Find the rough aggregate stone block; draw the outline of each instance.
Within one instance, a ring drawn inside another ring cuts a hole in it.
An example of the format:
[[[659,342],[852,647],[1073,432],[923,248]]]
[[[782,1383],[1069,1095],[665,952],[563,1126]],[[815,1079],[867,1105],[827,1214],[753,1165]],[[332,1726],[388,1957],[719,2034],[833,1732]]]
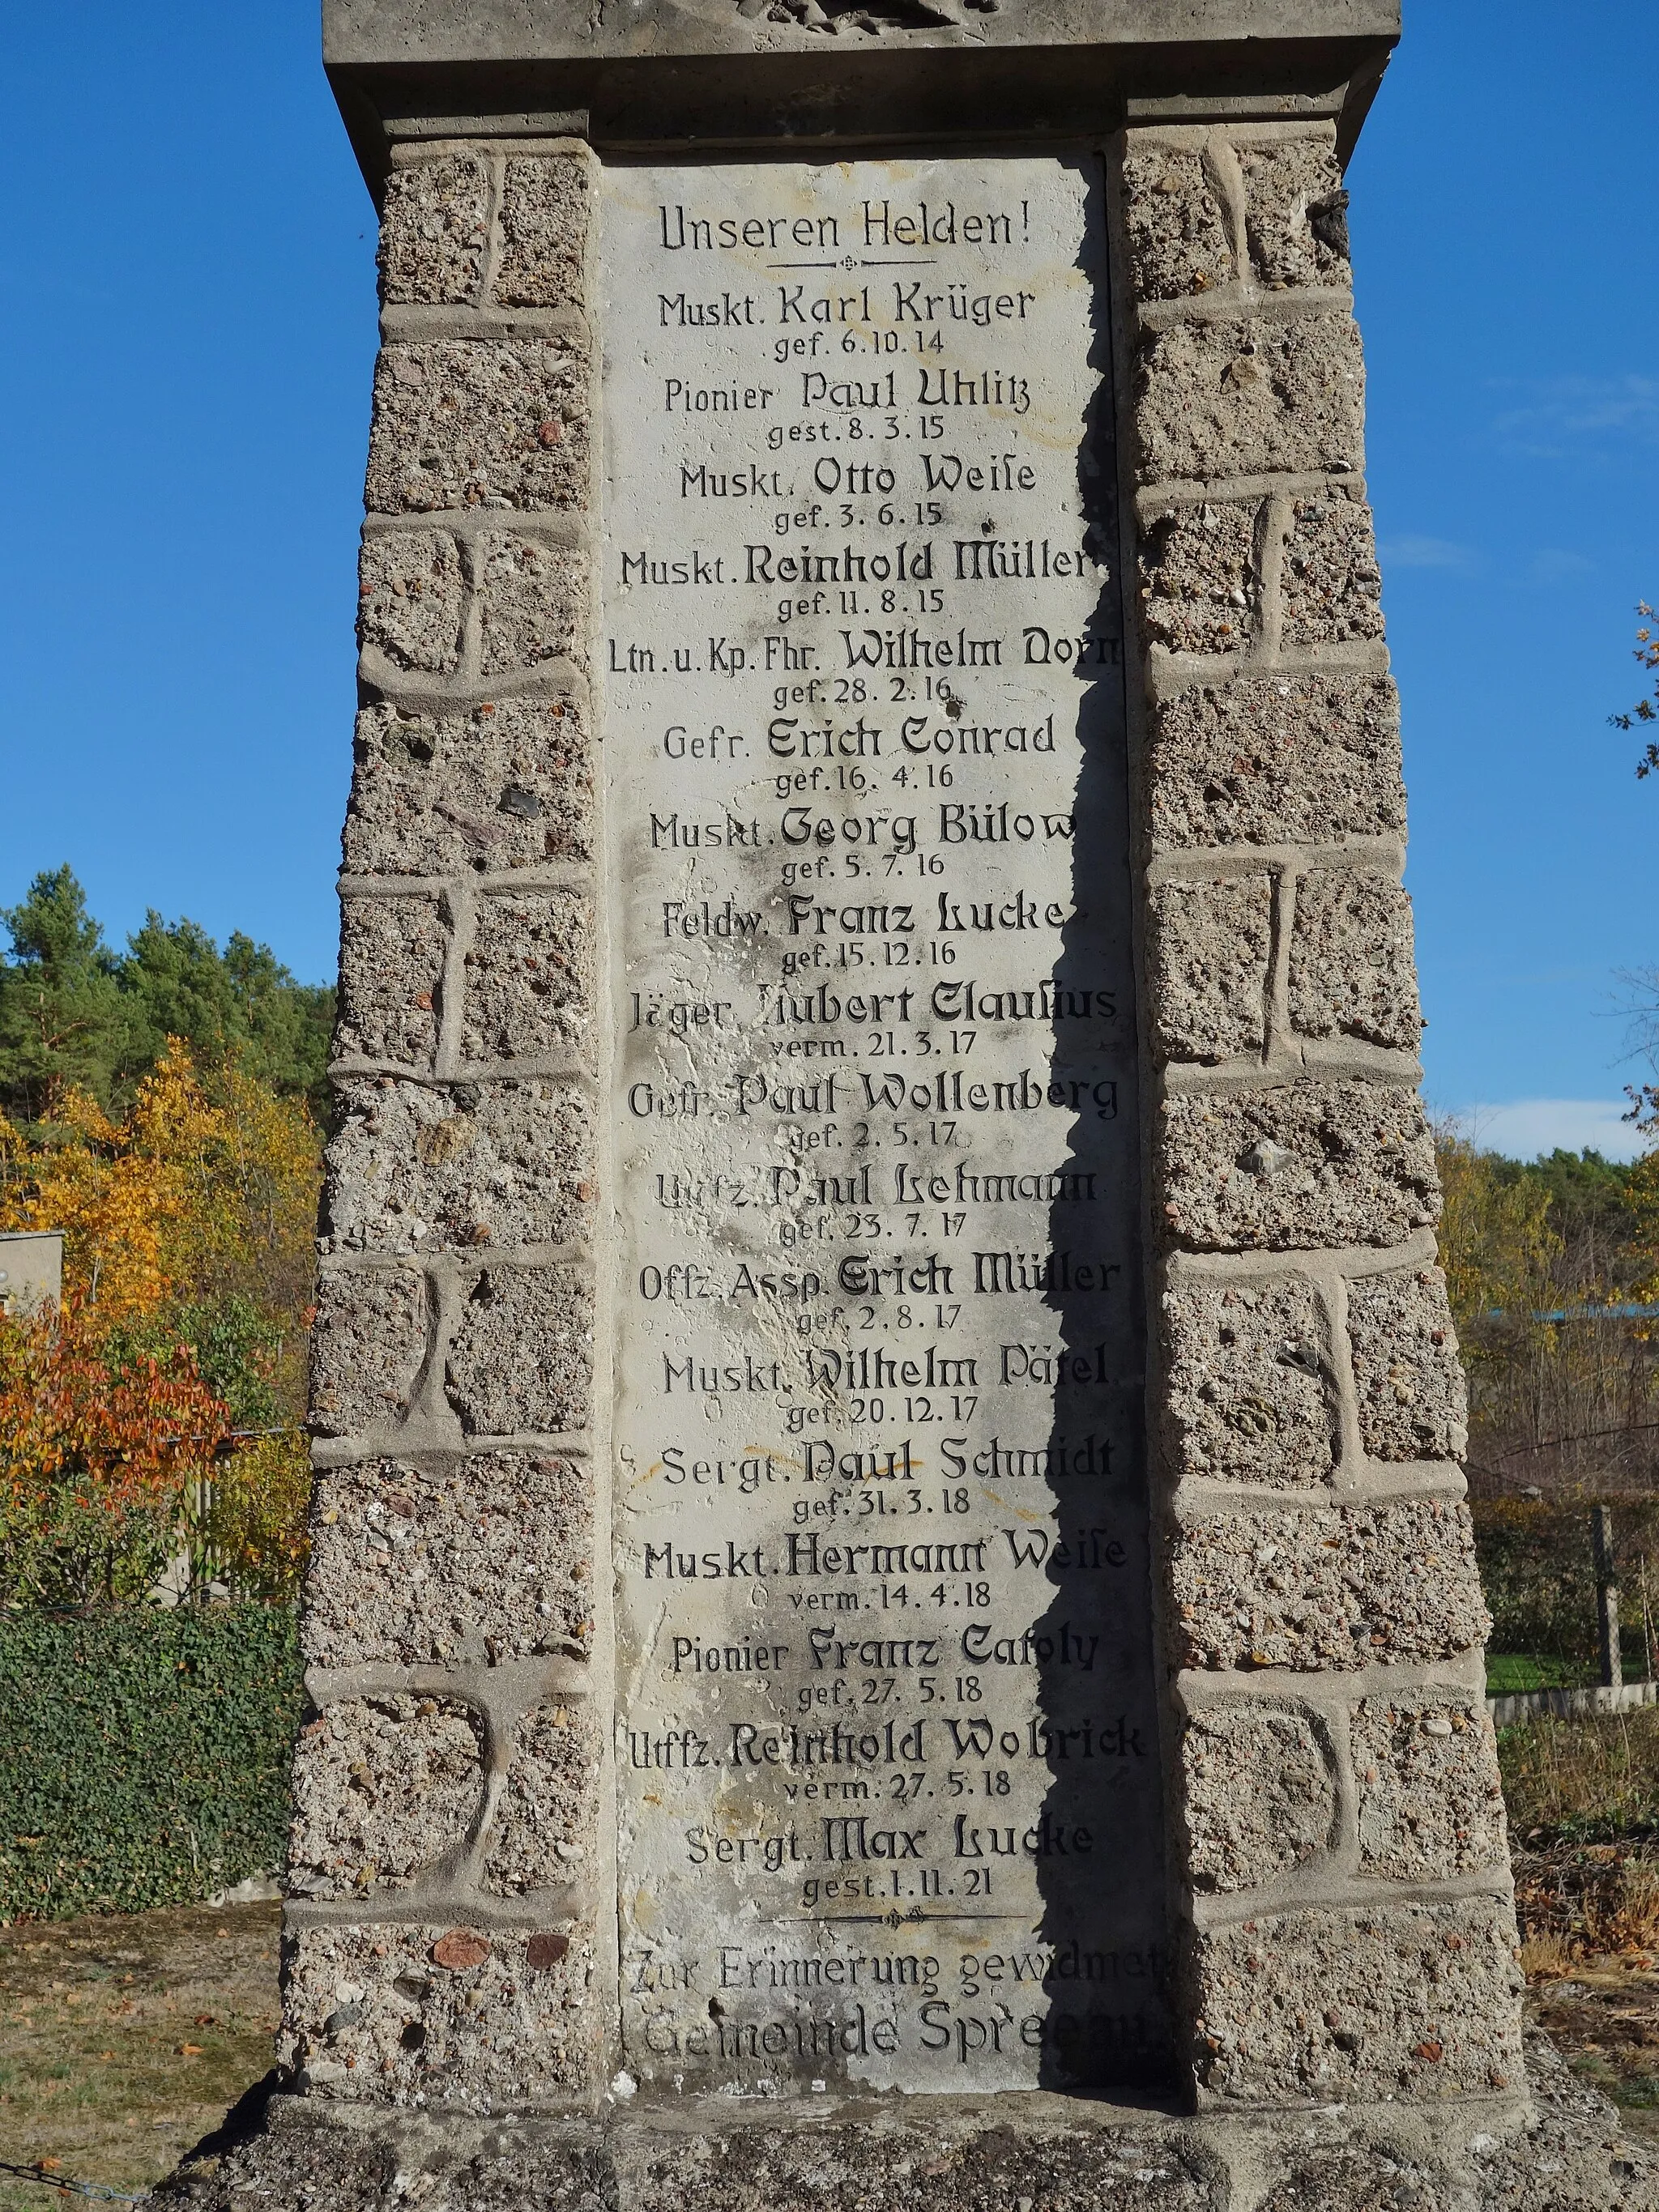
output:
[[[1224,1097],[1176,1096],[1163,1103],[1158,1148],[1163,1218],[1174,1242],[1200,1250],[1304,1249],[1352,1244],[1390,1245],[1438,1219],[1440,1196],[1432,1141],[1417,1092],[1401,1085],[1310,1082]]]
[[[526,510],[569,509],[584,507],[587,495],[588,424],[587,360],[572,340],[467,340],[396,343],[383,349],[376,370],[365,502],[372,512],[394,514],[484,506]]]
[[[379,651],[398,669],[449,675],[459,665],[464,593],[459,551],[453,539],[444,533],[398,532],[371,534],[364,539],[360,557],[358,636],[361,646]]]
[[[1328,1357],[1322,1320],[1310,1285],[1295,1282],[1261,1287],[1205,1286],[1167,1291],[1162,1300],[1167,1413],[1180,1475],[1245,1481],[1260,1486],[1307,1487],[1329,1480],[1335,1457],[1338,1416],[1326,1379]]]
[[[709,2118],[698,2133],[641,2142],[618,2159],[621,2203],[633,2212],[672,2204],[717,2212],[870,2212],[902,2205],[905,2212],[1018,2212],[1023,2202],[1029,2212],[1219,2212],[1226,2201],[1224,2177],[1191,2136],[1144,2124],[1110,2130],[1060,2123],[1035,2129],[986,2100],[958,2116],[942,2096],[928,2101],[945,2109],[892,2124],[897,2115],[823,2125],[774,2124],[760,2130]]]
[[[1328,133],[1239,146],[1237,149],[1245,189],[1247,248],[1256,278],[1273,290],[1314,285],[1346,287],[1352,282],[1346,214],[1347,200],[1332,137]]]
[[[601,1743],[592,1713],[583,1705],[555,1703],[533,1710],[520,1724],[501,1797],[486,1838],[484,1878],[487,1887],[497,1893],[516,1895],[550,1889],[591,1869],[601,1767]]]
[[[591,901],[575,891],[493,895],[479,900],[472,947],[465,956],[466,987],[462,1023],[462,1046],[467,1060],[486,1061],[570,1055],[586,1044],[591,1023],[593,921]]]
[[[1389,679],[1319,674],[1246,679],[1227,688],[1200,685],[1159,702],[1153,714],[1149,756],[1149,795],[1153,843],[1160,848],[1330,842],[1351,836],[1404,836],[1405,816],[1397,696]]]
[[[343,900],[338,1024],[335,1042],[335,1054],[429,1068],[438,1036],[436,1009],[447,938],[435,900],[421,897],[347,896]]]
[[[325,1270],[318,1279],[316,1318],[311,1335],[311,1418],[319,1433],[330,1436],[353,1434],[400,1420],[405,1413],[427,1351],[427,1296],[424,1275],[411,1267],[358,1271]]]
[[[491,1267],[481,1274],[472,1289],[449,1351],[447,1376],[447,1394],[469,1435],[541,1434],[580,1431],[590,1419],[593,1338],[593,1308],[592,1286],[571,1267]]]
[[[1364,503],[1343,492],[1335,491],[1293,502],[1291,524],[1283,550],[1281,596],[1283,612],[1281,642],[1286,647],[1308,647],[1379,640],[1383,635],[1380,571],[1376,560],[1371,512]]]
[[[326,1152],[325,1249],[416,1252],[450,1248],[570,1243],[589,1233],[595,1191],[592,1117],[580,1090],[550,1079],[437,1087],[381,1078],[339,1085],[341,1121]]]
[[[1325,1510],[1229,1512],[1190,1517],[1176,1533],[1170,1568],[1182,1664],[1206,1669],[1277,1667],[1317,1670],[1447,1659],[1483,1644],[1489,1625],[1474,1561],[1471,1522],[1463,1505],[1443,1500],[1413,1500]]]
[[[595,1956],[591,1931],[564,1918],[539,1931],[478,1930],[435,1923],[366,1927],[301,1927],[287,1939],[284,2042],[302,2087],[313,2095],[404,2101],[420,2091],[429,2106],[477,2111],[533,2102],[592,2087],[601,2063],[601,2035],[591,1996]]]
[[[382,702],[364,708],[356,720],[355,776],[343,841],[345,868],[361,873],[411,874],[531,866],[552,860],[590,860],[593,850],[593,775],[591,744],[574,701],[518,698],[484,703],[465,714],[425,715]]]
[[[488,237],[489,184],[484,163],[471,155],[393,168],[386,182],[378,257],[384,300],[389,304],[459,304],[472,300],[481,276]]]
[[[1359,1798],[1358,1824],[1362,1872],[1405,1881],[1438,1880],[1506,1864],[1506,1826],[1494,1733],[1483,1703],[1468,1695],[1424,1690],[1361,1701],[1352,1711],[1350,1735]]]
[[[1520,1970],[1514,1955],[1515,1929],[1508,1906],[1483,1897],[1455,1902],[1276,1915],[1199,1938],[1194,1975],[1200,2015],[1197,2070],[1205,2090],[1218,2101],[1332,2103],[1489,2094],[1520,2081]]]
[[[1266,1002],[1273,943],[1273,884],[1266,873],[1208,883],[1170,883],[1157,888],[1152,899],[1151,969],[1155,1047],[1161,1059],[1217,1062],[1237,1054],[1261,1052],[1266,1042]]]
[[[479,555],[481,593],[480,668],[484,676],[530,668],[571,652],[585,622],[587,570],[583,556],[519,537],[491,536],[484,539]]]
[[[1525,2074],[1533,2106],[1518,2126],[1513,2115],[1496,2116],[1468,2136],[1468,2152],[1398,2124],[1407,2114],[1395,2107],[1394,2127],[1374,2132],[1351,2107],[1338,2105],[1271,2146],[1268,2192],[1255,2203],[1254,2212],[1653,2212],[1659,2204],[1659,2166],[1649,2142],[1623,2132],[1620,2111],[1569,2071],[1547,2037],[1525,2036]]]
[[[1389,1462],[1460,1458],[1467,1447],[1467,1387],[1442,1270],[1427,1268],[1353,1280],[1348,1289],[1348,1326],[1359,1406],[1361,1443],[1368,1456]]]
[[[500,252],[495,283],[495,299],[504,306],[551,307],[581,299],[585,248],[590,215],[590,183],[586,164],[580,158],[543,157],[507,162],[500,221]]]
[[[503,1661],[585,1646],[592,1632],[592,1492],[586,1468],[553,1455],[490,1453],[417,1466],[385,1459],[318,1474],[310,1522],[311,1565],[300,1634],[307,1662],[331,1668],[366,1663],[427,1664]]]
[[[1182,1753],[1187,1817],[1188,1876],[1197,1890],[1230,1893],[1260,1885],[1296,1867],[1331,1845],[1336,1816],[1336,1792],[1328,1746],[1307,1711],[1295,1706],[1251,1703],[1206,1707],[1190,1718],[1182,1740]]]
[[[1382,1047],[1415,1052],[1423,1030],[1416,982],[1411,902],[1395,878],[1375,871],[1320,872],[1297,879],[1289,967],[1289,1006],[1293,1027],[1309,1037],[1347,1036]]]
[[[1173,652],[1194,653],[1239,653],[1252,638],[1256,571],[1254,550],[1256,506],[1206,504],[1162,514],[1146,529],[1140,559],[1143,620],[1148,640]]]
[[[1358,333],[1351,316],[1334,313],[1280,323],[1251,320],[1180,324],[1143,337],[1137,363],[1134,414],[1143,483],[1360,468],[1364,452],[1364,363]]]
[[[303,1728],[295,1746],[287,1886],[289,1895],[330,1899],[406,1887],[412,1876],[462,1844],[483,1800],[483,1724],[468,1707],[453,1699],[388,1694],[338,1701]]]
[[[1199,149],[1131,142],[1124,156],[1122,173],[1132,294],[1141,299],[1176,299],[1210,290],[1231,277],[1232,258],[1221,199],[1206,172]]]

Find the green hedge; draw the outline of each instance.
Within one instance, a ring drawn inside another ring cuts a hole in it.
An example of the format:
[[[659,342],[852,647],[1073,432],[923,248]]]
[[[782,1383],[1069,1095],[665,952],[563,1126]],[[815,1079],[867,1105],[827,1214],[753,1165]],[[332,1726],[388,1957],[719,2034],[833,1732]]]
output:
[[[118,1609],[84,1618],[0,1613],[0,1921],[146,1908],[201,1899],[280,1863],[289,1812],[289,1757],[304,1702],[295,1614],[291,1608],[240,1604],[198,1609]]]

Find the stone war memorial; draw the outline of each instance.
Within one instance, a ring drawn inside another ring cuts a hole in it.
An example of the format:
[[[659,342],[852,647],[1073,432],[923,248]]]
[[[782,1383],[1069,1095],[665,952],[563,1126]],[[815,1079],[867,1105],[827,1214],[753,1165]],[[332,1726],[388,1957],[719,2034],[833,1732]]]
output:
[[[313,1381],[317,1480],[302,1637],[312,1711],[296,1747],[278,2082],[162,2191],[196,2205],[718,2212],[1284,2212],[1653,2204],[1647,2159],[1521,2025],[1522,1976],[1462,1475],[1462,1381],[1435,1239],[1439,1194],[1422,1107],[1399,734],[1372,531],[1342,171],[1399,30],[1380,0],[325,0],[326,65],[381,219],[381,305],[360,577],[361,706],[343,851],[341,999]]]

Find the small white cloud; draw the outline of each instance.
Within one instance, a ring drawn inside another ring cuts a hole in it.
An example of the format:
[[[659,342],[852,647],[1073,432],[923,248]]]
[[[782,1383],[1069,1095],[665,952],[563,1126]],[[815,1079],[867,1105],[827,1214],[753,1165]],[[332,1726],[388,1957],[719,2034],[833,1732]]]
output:
[[[1594,563],[1585,556],[1568,549],[1546,548],[1534,552],[1528,567],[1528,580],[1535,583],[1547,584],[1593,571]]]
[[[1378,546],[1379,555],[1384,564],[1398,568],[1435,568],[1471,573],[1479,566],[1479,556],[1472,548],[1430,536],[1408,533],[1386,540]]]
[[[1451,1117],[1480,1148],[1525,1161],[1559,1148],[1577,1152],[1589,1147],[1609,1158],[1627,1161],[1638,1157],[1646,1147],[1634,1125],[1624,1120],[1627,1100],[1586,1100],[1537,1098],[1476,1105],[1455,1111]]]
[[[1629,374],[1616,378],[1567,378],[1532,385],[1508,386],[1528,393],[1528,403],[1504,411],[1495,418],[1493,428],[1499,441],[1515,451],[1536,458],[1559,459],[1597,444],[1607,449],[1659,443],[1659,380]]]

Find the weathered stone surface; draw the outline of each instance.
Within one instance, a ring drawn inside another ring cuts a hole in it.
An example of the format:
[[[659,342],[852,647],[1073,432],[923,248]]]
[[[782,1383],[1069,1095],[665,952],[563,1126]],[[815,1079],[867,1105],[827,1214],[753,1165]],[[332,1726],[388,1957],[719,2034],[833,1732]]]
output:
[[[459,549],[447,532],[371,532],[363,541],[360,558],[359,639],[362,647],[378,651],[400,670],[452,674],[459,664],[464,596]]]
[[[301,1927],[286,1942],[284,2025],[278,2053],[312,2095],[405,2100],[418,2092],[430,2106],[477,2111],[540,2101],[593,2086],[603,2061],[601,2033],[589,1996],[594,1959],[592,1931],[564,1917],[544,1931],[475,1930],[439,1923],[362,1927]],[[532,1952],[550,1962],[532,1966]]]
[[[386,180],[378,256],[383,299],[389,304],[457,304],[472,300],[480,279],[488,239],[489,186],[484,161],[471,153],[394,168]]]
[[[207,2147],[164,2185],[158,2201],[199,2212],[239,2212],[264,2199],[289,2212],[397,2212],[427,2197],[459,2212],[534,2212],[552,2206],[591,2212],[657,2212],[666,2203],[721,2212],[779,2212],[809,2204],[824,2212],[862,2212],[899,2201],[925,2212],[1221,2212],[1230,2200],[1224,2153],[1197,2126],[1152,2112],[1026,2100],[1016,2110],[934,2099],[926,2114],[831,2115],[823,2100],[787,2118],[701,2109],[690,2126],[678,2114],[622,2099],[553,2120],[502,2117],[470,2125],[451,2112],[429,2119],[404,2105],[350,2124],[338,2101],[278,2098],[267,2126],[222,2157]]]
[[[1361,1701],[1353,1710],[1351,1724],[1353,1762],[1359,1794],[1358,1824],[1361,1868],[1365,1873],[1412,1881],[1441,1879],[1506,1863],[1504,1809],[1492,1727],[1481,1700],[1455,1692],[1422,1691]]]
[[[1318,674],[1252,678],[1224,689],[1200,685],[1159,702],[1153,714],[1149,755],[1149,795],[1154,844],[1172,848],[1243,843],[1317,842],[1352,836],[1402,836],[1405,824],[1397,698],[1388,678]]]
[[[469,1060],[495,1061],[527,1058],[568,1058],[586,1042],[591,1016],[593,921],[591,901],[574,890],[491,895],[479,899],[472,946],[465,956],[466,987],[462,1023],[462,1049]]]
[[[501,305],[549,307],[580,301],[583,264],[590,213],[590,186],[586,164],[580,156],[508,160],[506,167],[500,222],[500,252],[494,287],[496,299]]]
[[[1348,1285],[1348,1321],[1364,1449],[1372,1457],[1392,1462],[1461,1457],[1467,1445],[1467,1389],[1443,1272],[1437,1267],[1358,1279]]]
[[[492,1453],[416,1466],[386,1459],[319,1474],[310,1516],[311,1571],[301,1626],[301,1648],[311,1664],[495,1662],[584,1645],[592,1629],[592,1500],[588,1469],[551,1455]]]
[[[1481,1644],[1490,1625],[1481,1594],[1467,1508],[1441,1500],[1413,1500],[1373,1506],[1218,1513],[1188,1518],[1176,1533],[1170,1568],[1180,1664],[1202,1668],[1283,1667],[1309,1670],[1445,1659]]]
[[[1328,1481],[1334,1461],[1338,1416],[1327,1379],[1328,1353],[1324,1327],[1314,1291],[1305,1282],[1290,1282],[1266,1286],[1198,1286],[1166,1291],[1162,1301],[1168,1419],[1180,1475],[1239,1480],[1264,1487],[1304,1487]]]
[[[551,1079],[465,1084],[444,1088],[379,1078],[338,1085],[341,1121],[326,1152],[326,1249],[412,1252],[452,1248],[568,1243],[589,1233],[595,1188],[592,1116],[581,1090]]]
[[[1220,2212],[1225,2185],[1214,2160],[1190,2132],[1136,2113],[1122,2126],[1103,2130],[1079,2124],[1069,2114],[1012,2112],[981,2105],[963,2112],[942,2097],[927,2100],[939,2111],[872,2124],[862,2118],[752,2130],[720,2118],[677,2142],[664,2133],[629,2144],[618,2159],[621,2202],[641,2208],[678,2201],[720,2212],[790,2212],[809,2206],[841,2212],[902,2204],[915,2212]]]
[[[1199,1249],[1309,1248],[1354,1243],[1389,1244],[1438,1219],[1439,1196],[1432,1142],[1417,1093],[1402,1086],[1309,1082],[1228,1097],[1176,1097],[1164,1101],[1160,1138],[1163,1218],[1175,1242]]]
[[[489,1267],[473,1285],[449,1351],[447,1390],[468,1435],[538,1434],[580,1431],[590,1419],[593,1321],[592,1286],[572,1267]]]
[[[1131,289],[1142,299],[1170,299],[1203,293],[1228,280],[1234,271],[1221,200],[1197,148],[1173,147],[1132,138],[1126,149],[1122,169],[1125,221],[1129,248]]]
[[[485,1844],[484,1881],[490,1891],[514,1895],[544,1890],[592,1872],[597,1856],[592,1845],[600,1772],[601,1738],[592,1712],[584,1703],[554,1703],[534,1710],[520,1723],[504,1790]]]
[[[1182,1742],[1189,1880],[1199,1891],[1234,1892],[1261,1884],[1329,1847],[1336,1816],[1335,1786],[1328,1745],[1307,1710],[1297,1706],[1240,1701],[1224,1705],[1206,1705],[1190,1717]]]
[[[392,1267],[363,1271],[324,1270],[318,1280],[316,1316],[311,1336],[311,1414],[314,1427],[323,1435],[348,1435],[395,1422],[404,1415],[427,1350],[427,1296],[425,1277],[414,1268]]]
[[[1135,416],[1142,483],[1359,469],[1364,462],[1364,364],[1358,329],[1347,314],[1334,313],[1278,323],[1260,319],[1181,323],[1143,338],[1136,368]]]
[[[1245,188],[1247,246],[1255,275],[1272,290],[1310,285],[1347,286],[1351,282],[1346,215],[1347,198],[1329,131],[1304,136],[1239,145],[1237,154]]]
[[[482,1726],[468,1707],[453,1699],[385,1694],[336,1702],[301,1729],[295,1751],[287,1887],[289,1895],[335,1898],[405,1887],[412,1875],[462,1843],[483,1797]]]
[[[1340,489],[1293,502],[1291,524],[1284,546],[1281,588],[1283,646],[1294,648],[1380,640],[1383,634],[1380,571],[1377,566],[1370,510],[1361,501]]]
[[[1320,872],[1297,878],[1289,969],[1289,1003],[1292,1024],[1302,1034],[1321,1037],[1339,1035],[1396,1049],[1416,1051],[1422,1027],[1416,983],[1410,899],[1397,881],[1376,871]]]
[[[1206,504],[1170,511],[1156,518],[1146,530],[1140,558],[1142,617],[1149,641],[1175,652],[1194,653],[1238,653],[1253,639],[1257,578],[1254,549],[1255,504]]]
[[[1298,2125],[1254,2124],[1249,2133],[1263,2154],[1268,2185],[1256,2212],[1599,2212],[1616,2205],[1621,2212],[1652,2212],[1659,2203],[1659,2160],[1643,2139],[1623,2134],[1620,2112],[1570,2070],[1547,2037],[1534,2034],[1524,2038],[1526,2082],[1533,2108],[1517,2116],[1482,2114],[1480,2125],[1460,2133],[1468,2150],[1410,2125],[1411,2108],[1363,2118],[1348,2105],[1298,2116]]]
[[[480,665],[483,676],[529,668],[571,652],[585,622],[588,568],[583,556],[517,536],[489,536],[479,550],[481,595]]]
[[[348,896],[342,900],[342,941],[336,1054],[429,1068],[437,1035],[436,1004],[447,941],[436,901],[423,897]]]
[[[483,506],[532,510],[580,507],[587,496],[587,363],[582,349],[567,340],[467,340],[404,342],[386,346],[377,365],[366,498],[370,511],[392,514]]]
[[[1266,1003],[1273,940],[1273,884],[1264,874],[1204,883],[1173,882],[1156,889],[1151,902],[1151,1003],[1156,1048],[1162,1059],[1218,1061],[1240,1054],[1260,1053],[1265,1043]]]
[[[453,714],[418,714],[384,702],[368,705],[357,716],[354,785],[343,839],[345,867],[358,873],[441,873],[465,868],[498,870],[592,857],[592,751],[575,702],[514,697]]]
[[[1521,1972],[1514,1957],[1515,1931],[1508,1905],[1482,1898],[1432,1905],[1390,1904],[1373,1908],[1274,1915],[1199,1937],[1194,1962],[1199,2078],[1209,2097],[1229,2103],[1365,2100],[1492,2094],[1519,2080]]]

